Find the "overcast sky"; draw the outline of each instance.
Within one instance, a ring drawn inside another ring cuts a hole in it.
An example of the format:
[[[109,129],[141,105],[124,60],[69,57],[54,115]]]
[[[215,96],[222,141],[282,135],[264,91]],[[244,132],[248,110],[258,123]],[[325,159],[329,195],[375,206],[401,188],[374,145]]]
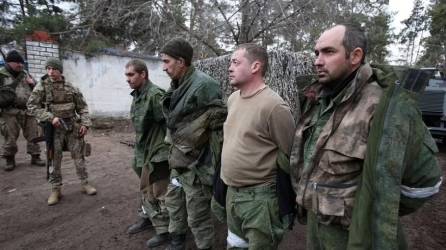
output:
[[[399,33],[403,26],[401,22],[409,17],[412,9],[414,0],[390,0],[389,3],[389,11],[391,11],[393,18],[394,18],[391,27],[395,28],[394,29],[394,33],[397,34]],[[390,45],[390,52],[389,59],[391,62],[401,56],[401,50],[399,49],[398,48],[397,44],[394,44]],[[426,6],[429,0],[423,0]]]

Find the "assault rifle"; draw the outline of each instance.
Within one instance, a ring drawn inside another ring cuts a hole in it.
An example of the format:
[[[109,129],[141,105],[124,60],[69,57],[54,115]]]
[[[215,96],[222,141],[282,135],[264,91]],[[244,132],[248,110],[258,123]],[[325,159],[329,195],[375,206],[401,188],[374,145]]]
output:
[[[47,175],[47,180],[49,179],[50,173],[50,168],[54,168],[54,131],[54,127],[51,122],[47,121],[42,124],[44,132],[44,139],[46,146],[46,155],[47,159],[46,163]],[[60,122],[62,126],[65,130],[69,130],[67,125],[63,119],[59,119]]]
[[[53,162],[54,160],[54,128],[51,122],[47,121],[42,124],[44,132],[44,138],[46,146],[46,159],[47,157],[46,164],[47,173],[46,177],[48,181],[50,174],[50,168],[54,168]]]

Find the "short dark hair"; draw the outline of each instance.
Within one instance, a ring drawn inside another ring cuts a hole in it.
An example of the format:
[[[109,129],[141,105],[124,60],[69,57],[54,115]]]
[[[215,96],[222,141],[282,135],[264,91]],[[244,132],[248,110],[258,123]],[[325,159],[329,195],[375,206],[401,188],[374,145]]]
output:
[[[131,66],[132,66],[135,71],[140,74],[144,71],[146,72],[146,79],[148,79],[148,71],[147,66],[145,62],[139,59],[132,59],[127,63],[125,67],[127,68]]]
[[[363,64],[365,63],[365,59],[367,52],[367,38],[363,29],[361,29],[358,25],[350,24],[346,23],[348,24],[340,24],[345,27],[345,31],[343,41],[343,45],[345,48],[346,52],[346,56],[349,57],[350,53],[355,49],[360,47],[363,51],[363,57],[361,61],[362,65]]]
[[[246,59],[247,57],[250,62],[257,60],[262,64],[262,76],[266,76],[265,75],[268,69],[268,55],[266,49],[254,43],[244,43],[246,44],[242,44],[237,47],[237,50],[241,49],[245,49],[246,53]]]

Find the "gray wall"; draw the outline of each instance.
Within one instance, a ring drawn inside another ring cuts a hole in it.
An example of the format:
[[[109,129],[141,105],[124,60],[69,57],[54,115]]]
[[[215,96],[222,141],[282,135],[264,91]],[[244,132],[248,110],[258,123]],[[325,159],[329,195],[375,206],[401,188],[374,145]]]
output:
[[[130,92],[132,91],[129,87],[124,74],[125,70],[125,64],[134,57],[127,56],[109,55],[104,54],[91,57],[87,57],[81,53],[73,52],[65,52],[62,57],[64,69],[64,75],[66,79],[81,90],[89,106],[91,116],[128,117],[131,103],[131,99]],[[156,84],[165,89],[169,88],[170,79],[165,72],[162,71],[162,64],[161,60],[155,57],[141,58],[146,62],[149,72],[149,78]]]

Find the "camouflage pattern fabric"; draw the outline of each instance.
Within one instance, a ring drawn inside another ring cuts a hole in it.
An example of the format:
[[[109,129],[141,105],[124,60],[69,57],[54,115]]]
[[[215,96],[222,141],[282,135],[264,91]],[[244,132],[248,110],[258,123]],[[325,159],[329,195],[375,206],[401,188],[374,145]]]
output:
[[[51,122],[56,117],[63,118],[68,128],[61,127],[54,130],[54,159],[53,166],[49,170],[49,182],[54,187],[62,186],[61,164],[63,151],[65,147],[70,151],[76,170],[78,176],[83,183],[87,183],[88,173],[87,175],[84,153],[84,148],[85,142],[83,137],[79,137],[79,131],[81,126],[90,127],[92,123],[89,116],[88,106],[82,94],[79,89],[75,87],[70,83],[63,81],[53,82],[46,74],[36,86],[31,94],[27,104],[28,110],[35,116],[38,121],[45,122]]]
[[[141,174],[141,168],[148,167],[150,175],[155,169],[155,165],[159,163],[163,163],[162,166],[166,168],[169,148],[169,145],[164,142],[166,131],[165,121],[161,109],[160,101],[165,91],[149,81],[147,81],[140,90],[136,90],[132,91],[133,100],[131,106],[130,115],[135,131],[135,151],[132,166],[139,177]],[[168,179],[168,176],[163,177]]]
[[[1,86],[0,89],[0,108],[7,108],[13,105],[16,98],[16,94],[14,90],[11,87],[7,86]]]
[[[413,93],[401,88],[407,84],[395,85],[396,80],[402,80],[406,77],[401,77],[391,70],[374,69],[374,74],[378,80],[388,86],[376,111],[371,125],[367,147],[367,157],[364,163],[361,184],[356,196],[349,235],[348,249],[407,249],[402,230],[399,217],[414,212],[439,191],[442,179],[442,173],[435,156],[438,150],[434,141],[423,121],[418,106],[417,96]]]
[[[307,95],[306,111],[296,133],[291,159],[294,187],[297,192],[297,201],[301,207],[308,211],[309,235],[308,249],[407,249],[398,216],[415,211],[438,190],[441,183],[441,173],[435,158],[436,148],[432,138],[423,123],[413,94],[394,84],[397,78],[388,72],[383,72],[366,64],[360,67],[355,78],[342,93],[341,103],[333,103],[335,108],[325,123],[319,123],[322,128],[313,140],[311,133],[317,129],[307,129],[317,123],[311,123],[312,118],[321,114],[314,101],[318,93]],[[417,197],[417,190],[423,190],[423,197]],[[409,190],[409,196],[404,193],[404,189]],[[416,194],[409,198],[411,190]],[[347,100],[347,105],[343,105],[343,100]]]
[[[26,109],[26,103],[32,91],[32,87],[25,81],[30,75],[25,71],[20,72],[18,76],[15,78],[7,71],[5,67],[1,67],[0,70],[0,75],[2,87],[9,87],[15,91],[15,98],[12,106],[6,107],[2,109],[2,115],[1,119],[3,120],[4,127],[2,131],[5,141],[2,147],[2,156],[14,156],[18,151],[16,142],[19,136],[21,129],[27,142],[27,153],[33,155],[39,155],[41,151],[39,144],[32,142],[32,140],[39,136],[38,124],[35,118],[31,116],[29,112]]]
[[[303,117],[297,128],[291,155],[291,172],[294,176],[292,179],[297,196],[296,200],[298,204],[308,210],[312,210],[318,217],[320,221],[326,224],[335,223],[341,224],[346,228],[350,224],[354,198],[365,155],[369,124],[375,108],[382,93],[381,87],[375,82],[367,82],[372,74],[372,68],[368,65],[364,65],[357,72],[355,77],[337,96],[330,100],[318,98],[311,103],[307,103],[304,107]],[[316,84],[312,89],[320,96],[321,86]]]
[[[280,220],[278,200],[275,187],[274,185],[266,186],[239,188],[228,187],[226,202],[226,208],[228,228],[228,249],[272,250],[277,249],[279,244],[282,239],[287,226]]]
[[[1,118],[4,122],[4,129],[2,130],[2,134],[5,138],[5,142],[2,147],[2,156],[14,156],[18,150],[16,142],[19,136],[21,129],[24,137],[27,141],[27,153],[31,155],[39,155],[41,151],[39,144],[33,142],[31,141],[39,136],[38,125],[35,117],[27,115],[23,110],[22,112],[18,112],[14,115],[4,113]]]
[[[186,182],[181,182],[178,178],[174,178],[169,185],[166,197],[166,205],[169,212],[170,221],[169,226],[169,232],[177,234],[186,234],[189,226],[194,237],[196,245],[200,249],[206,249],[212,247],[214,240],[214,228],[211,213],[210,204],[212,196],[212,187],[207,185],[202,185],[198,183],[191,185]],[[186,172],[183,177],[182,179],[190,178],[191,172]]]
[[[160,179],[152,183],[149,180],[149,170],[146,166],[142,168],[140,188],[141,196],[142,213],[140,215],[141,217],[150,219],[155,230],[157,234],[160,234],[168,232],[169,221],[169,217],[166,205],[165,204],[165,196],[167,192],[167,188],[169,183],[169,178],[164,178]],[[163,168],[168,169],[167,163]]]
[[[219,83],[209,76],[191,66],[183,77],[178,81],[172,81],[171,87],[164,96],[162,101],[163,113],[166,119],[168,131],[166,141],[172,144],[169,155],[169,165],[171,169],[170,181],[166,198],[166,205],[168,209],[170,219],[169,232],[182,234],[187,232],[188,224],[194,236],[197,248],[207,248],[212,246],[214,238],[214,228],[212,222],[210,203],[212,194],[212,179],[216,168],[220,161],[222,138],[222,126],[226,112],[226,107],[222,99],[222,94]]]
[[[82,183],[86,183],[88,178],[86,167],[85,159],[83,153],[83,148],[84,142],[83,138],[79,138],[78,132],[79,128],[74,128],[68,131],[63,128],[56,128],[54,136],[54,156],[53,167],[50,167],[49,172],[49,182],[53,187],[57,187],[62,185],[61,165],[62,163],[63,150],[66,145],[68,151],[70,151],[72,159],[73,159],[77,174]]]
[[[77,123],[83,126],[89,127],[92,125],[88,109],[88,106],[80,90],[64,80],[56,82],[52,82],[46,74],[39,83],[35,87],[28,101],[27,106],[30,113],[35,116],[39,122],[52,121],[54,117],[65,118],[75,118]]]
[[[167,186],[169,182],[169,166],[167,160],[169,145],[164,142],[166,132],[165,121],[161,111],[160,100],[164,93],[164,91],[156,85],[147,80],[140,89],[132,91],[133,99],[130,112],[131,119],[134,127],[136,136],[134,158],[132,164],[133,169],[140,178],[140,185],[142,212],[140,216],[150,219],[157,233],[160,234],[168,232],[169,219],[167,209],[165,205],[165,195],[167,191]]]

